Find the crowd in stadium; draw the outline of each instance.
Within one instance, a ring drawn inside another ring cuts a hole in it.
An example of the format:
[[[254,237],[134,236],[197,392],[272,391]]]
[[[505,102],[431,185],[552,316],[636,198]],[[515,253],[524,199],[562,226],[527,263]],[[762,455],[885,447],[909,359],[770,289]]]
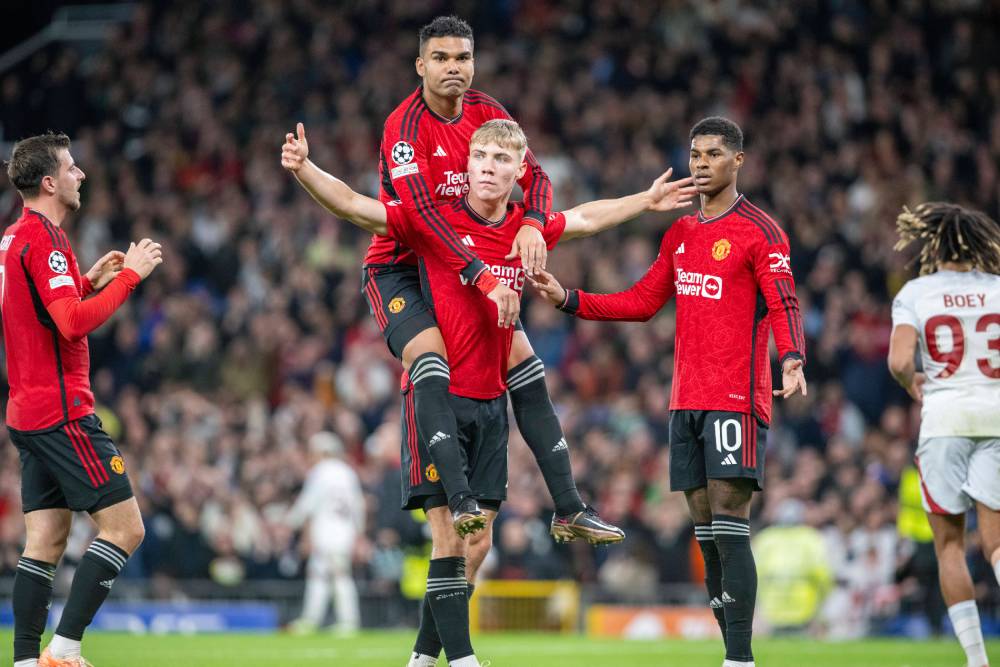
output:
[[[4,143],[50,127],[70,134],[75,158],[87,174],[82,209],[68,225],[82,267],[112,248],[146,236],[163,243],[165,262],[112,321],[90,338],[94,388],[104,426],[123,451],[147,525],[146,542],[130,561],[125,576],[153,579],[163,595],[176,579],[244,580],[300,577],[304,545],[283,521],[308,469],[305,444],[310,434],[328,427],[342,437],[368,496],[368,529],[356,552],[356,573],[379,590],[396,590],[404,554],[427,540],[419,519],[399,511],[399,363],[390,355],[362,299],[360,262],[369,239],[311,202],[279,164],[280,141],[299,119],[309,131],[311,159],[364,193],[377,191],[377,143],[386,114],[415,88],[416,29],[431,16],[408,2],[328,3],[304,0],[287,3],[148,3],[98,50],[52,47],[0,79],[0,121]],[[921,6],[891,2],[774,3],[615,2],[470,3],[463,16],[476,29],[476,87],[501,100],[526,130],[531,147],[554,182],[556,207],[643,190],[668,165],[686,174],[688,129],[701,117],[719,113],[740,122],[748,139],[740,189],[786,228],[807,334],[809,395],[778,404],[768,440],[767,485],[753,512],[753,531],[790,523],[815,527],[827,544],[830,633],[869,632],[937,586],[920,564],[921,546],[897,526],[899,484],[911,462],[920,412],[886,372],[891,297],[911,274],[893,248],[895,216],[903,205],[944,198],[1000,215],[1000,71],[985,66],[1000,56],[969,3]],[[550,391],[569,441],[580,492],[629,535],[624,545],[598,551],[584,545],[555,546],[547,535],[550,503],[530,453],[515,431],[510,442],[510,485],[485,575],[503,578],[572,578],[601,585],[601,596],[655,602],[666,584],[700,582],[700,565],[683,496],[667,492],[667,407],[672,369],[673,308],[640,325],[577,321],[528,296],[521,316],[536,351],[547,366]],[[551,254],[548,268],[567,286],[605,292],[626,288],[650,265],[668,218],[647,216],[600,237],[568,243]],[[2,434],[0,452],[0,574],[16,566],[23,535],[16,451]],[[983,618],[999,613],[996,583],[980,577]],[[6,225],[19,215],[20,199],[6,186],[0,193],[0,215]]]

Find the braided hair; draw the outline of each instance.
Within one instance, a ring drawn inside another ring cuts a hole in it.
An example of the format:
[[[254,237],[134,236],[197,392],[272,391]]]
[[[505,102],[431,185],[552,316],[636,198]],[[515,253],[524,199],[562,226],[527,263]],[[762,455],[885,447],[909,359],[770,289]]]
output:
[[[937,271],[942,263],[952,262],[969,264],[982,271],[1000,275],[1000,226],[984,213],[946,202],[930,202],[920,204],[912,211],[905,207],[895,222],[900,237],[894,248],[899,252],[916,240],[922,243],[919,255],[920,275],[926,275]]]

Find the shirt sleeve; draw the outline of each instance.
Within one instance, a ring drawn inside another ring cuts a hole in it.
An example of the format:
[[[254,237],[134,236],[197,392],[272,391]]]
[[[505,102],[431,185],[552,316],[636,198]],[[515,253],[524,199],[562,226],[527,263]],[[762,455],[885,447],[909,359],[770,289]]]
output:
[[[597,320],[646,321],[656,314],[675,293],[675,286],[673,280],[673,253],[675,249],[669,230],[663,237],[658,256],[642,278],[630,288],[621,292],[610,294],[592,294],[577,290],[567,290],[567,298],[560,309],[583,319]]]
[[[529,147],[524,157],[528,167],[518,182],[524,194],[524,202],[527,209],[522,224],[529,224],[540,228],[547,223],[548,217],[551,212],[552,204],[553,187],[550,179]],[[501,105],[490,98],[494,103],[498,118],[509,120],[514,120],[507,110]]]
[[[903,324],[911,326],[919,331],[920,329],[920,322],[916,310],[916,305],[913,297],[915,292],[911,287],[911,283],[907,283],[894,298],[892,305],[892,316],[893,328]]]
[[[76,260],[71,250],[62,241],[58,242],[60,247],[56,247],[56,241],[48,233],[38,233],[31,242],[26,258],[26,268],[44,306],[48,307],[55,300],[67,297],[81,298],[82,294],[73,276],[72,267]]]
[[[771,325],[781,364],[788,358],[805,359],[806,355],[803,323],[790,264],[790,250],[788,240],[783,230],[772,223],[762,229],[751,249],[751,256],[755,276],[768,308]]]
[[[414,213],[412,209],[408,210],[399,201],[385,202],[387,229],[387,236],[407,246],[420,254],[424,245],[424,238],[414,226],[413,221]]]
[[[456,233],[438,209],[431,194],[432,190],[426,176],[430,173],[427,147],[418,135],[418,128],[404,129],[388,122],[384,129],[381,148],[381,160],[385,166],[383,172],[387,171],[392,190],[403,207],[414,212],[415,220],[440,239],[441,256],[451,268],[473,282],[486,267],[476,254],[463,244]]]
[[[543,236],[550,251],[556,246],[565,230],[566,220],[564,213],[560,212],[556,212],[548,214],[547,222],[543,231]]]
[[[82,302],[79,296],[68,296],[56,299],[48,304],[46,308],[63,337],[69,340],[79,340],[103,324],[124,302],[141,280],[138,274],[131,269],[124,269],[97,295]]]

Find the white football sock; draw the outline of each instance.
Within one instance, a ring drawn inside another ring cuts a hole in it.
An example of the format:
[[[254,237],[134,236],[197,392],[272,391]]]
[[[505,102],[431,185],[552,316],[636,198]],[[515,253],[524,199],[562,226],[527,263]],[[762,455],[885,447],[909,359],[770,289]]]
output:
[[[974,600],[967,600],[948,607],[948,613],[955,633],[967,656],[967,664],[971,667],[979,667],[988,664],[977,606]]]
[[[438,660],[436,656],[430,656],[413,652],[407,667],[436,667]]]
[[[480,667],[480,664],[475,655],[471,655],[451,662],[449,663],[450,667]]]
[[[336,616],[339,629],[349,631],[357,630],[360,626],[359,598],[357,589],[352,577],[348,575],[334,576],[333,586]]]
[[[61,659],[79,657],[81,653],[81,641],[74,640],[63,637],[57,634],[54,634],[48,646],[50,651],[53,656]]]
[[[302,614],[301,618],[316,627],[320,626],[324,620],[330,603],[330,584],[325,573],[321,574],[307,573]]]
[[[724,662],[722,667],[755,667],[753,660],[749,662],[740,661],[728,660],[727,658]]]
[[[13,667],[37,667],[38,663],[36,658],[27,659],[18,661],[13,663]]]

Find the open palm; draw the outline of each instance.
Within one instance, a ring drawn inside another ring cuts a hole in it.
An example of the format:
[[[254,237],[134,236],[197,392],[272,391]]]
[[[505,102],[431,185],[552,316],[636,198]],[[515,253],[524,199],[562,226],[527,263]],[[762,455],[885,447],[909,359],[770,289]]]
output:
[[[648,210],[657,211],[668,211],[689,206],[697,193],[697,189],[693,184],[693,177],[688,177],[674,181],[668,180],[672,174],[672,168],[669,169],[656,179],[648,191],[651,202]]]

